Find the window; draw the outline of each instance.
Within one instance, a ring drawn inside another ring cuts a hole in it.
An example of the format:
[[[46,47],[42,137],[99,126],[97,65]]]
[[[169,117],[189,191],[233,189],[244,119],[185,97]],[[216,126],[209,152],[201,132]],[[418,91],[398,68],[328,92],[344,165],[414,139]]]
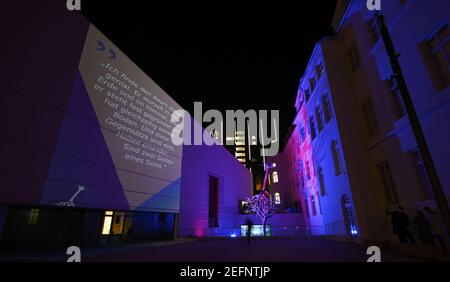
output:
[[[322,115],[322,110],[321,112],[320,106],[316,106],[315,111],[316,120],[318,129],[319,133],[320,132],[323,130],[324,126]]]
[[[219,179],[218,178],[213,176],[209,176],[209,206],[208,213],[209,217],[208,224],[209,227],[217,227],[219,226],[218,217],[218,205],[219,199],[218,188],[219,190],[218,183]]]
[[[317,171],[319,183],[320,192],[321,196],[325,196],[327,194],[326,191],[324,175],[322,167],[319,166]]]
[[[309,81],[310,88],[311,90],[311,94],[315,89],[316,85],[316,81],[315,77],[312,77]]]
[[[31,209],[30,211],[28,223],[30,225],[35,225],[37,222],[39,213],[39,209]]]
[[[371,100],[369,96],[361,105],[361,106],[366,127],[367,133],[370,138],[374,137],[378,132],[378,128],[373,107]]]
[[[113,215],[113,211],[105,211],[103,225],[102,231],[102,235],[109,235],[111,232],[112,221]]]
[[[390,91],[391,98],[394,108],[395,119],[399,119],[403,117],[405,114],[405,112],[401,96],[400,97],[400,92],[395,79],[394,77],[393,77],[388,80],[388,83]]]
[[[316,67],[316,74],[317,80],[318,82],[324,73],[324,68],[322,64],[318,64]]]
[[[311,195],[311,203],[312,215],[315,216],[317,215],[317,213],[315,199],[314,195]]]
[[[338,144],[334,139],[331,143],[331,152],[333,160],[334,165],[335,173],[336,176],[341,175],[343,172],[342,164],[341,162],[339,148]]]
[[[248,202],[245,200],[239,200],[239,214],[245,214],[248,208]]]
[[[310,168],[309,161],[306,161],[305,163],[306,175],[308,180],[312,179],[311,178],[311,173]]]
[[[234,149],[238,152],[240,152],[245,151],[245,147],[237,147]]]
[[[308,102],[310,98],[311,93],[309,89],[306,89],[305,92],[305,98],[306,102]]]
[[[280,195],[277,191],[274,195],[275,200],[275,204],[278,205],[280,205],[281,204],[281,200]]]
[[[425,43],[425,55],[431,65],[430,67],[433,69],[431,73],[434,77],[435,83],[435,87],[439,90],[441,90],[450,84],[450,30],[447,24],[442,27],[429,39]]]
[[[326,123],[328,123],[332,118],[332,110],[330,101],[328,96],[327,95],[323,95],[322,98],[322,105],[324,113],[324,118]]]
[[[354,216],[352,204],[349,198],[345,195],[344,194],[341,198],[341,205],[343,212],[344,217],[344,221],[346,228],[346,233],[354,237],[358,236],[358,231],[355,218]]]
[[[245,153],[243,152],[236,152],[235,155],[235,157],[245,157]]]
[[[415,165],[417,174],[422,188],[423,200],[433,199],[433,194],[431,185],[420,153],[418,150],[414,150],[409,153],[413,163]]]
[[[398,198],[395,187],[392,174],[390,168],[390,167],[387,161],[384,162],[378,165],[378,169],[379,173],[382,183],[385,194],[388,204],[393,204],[398,203]]]
[[[356,44],[354,42],[349,48],[347,52],[347,54],[351,67],[352,71],[355,72],[358,68],[360,65],[360,59]]]
[[[315,126],[314,117],[310,117],[309,120],[310,126],[310,130],[311,138],[314,140],[316,137],[316,130]]]
[[[279,179],[278,181],[278,175],[277,171],[274,171],[272,174],[273,183],[278,183]]]

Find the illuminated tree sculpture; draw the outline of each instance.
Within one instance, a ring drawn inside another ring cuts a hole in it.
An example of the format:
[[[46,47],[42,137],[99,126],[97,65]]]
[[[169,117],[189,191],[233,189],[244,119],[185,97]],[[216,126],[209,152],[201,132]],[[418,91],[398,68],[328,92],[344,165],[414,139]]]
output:
[[[266,169],[265,176],[263,186],[260,193],[251,197],[247,198],[247,213],[256,213],[261,219],[263,226],[263,235],[266,236],[266,223],[269,218],[274,214],[277,208],[273,197],[266,189],[266,183],[270,167],[273,168],[277,165],[274,163],[266,163]]]

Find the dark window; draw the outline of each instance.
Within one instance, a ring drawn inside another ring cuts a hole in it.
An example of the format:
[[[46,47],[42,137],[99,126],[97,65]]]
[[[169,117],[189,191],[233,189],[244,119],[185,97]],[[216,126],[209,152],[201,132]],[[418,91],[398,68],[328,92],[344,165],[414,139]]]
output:
[[[418,150],[414,150],[410,152],[410,154],[411,158],[416,168],[416,172],[418,176],[420,185],[421,185],[423,197],[423,200],[433,199],[433,194],[431,185],[420,153]]]
[[[311,195],[311,204],[312,214],[313,216],[317,215],[317,213],[315,199],[314,195]]]
[[[360,65],[360,59],[356,44],[354,42],[349,48],[347,52],[347,55],[353,72],[355,72],[358,68]]]
[[[312,77],[309,81],[310,88],[311,90],[311,94],[315,89],[316,85],[316,81],[315,77]]]
[[[219,226],[218,219],[218,203],[219,199],[218,188],[218,178],[211,176],[209,176],[209,222],[208,226],[211,227],[217,227]]]
[[[324,174],[322,167],[319,166],[318,169],[318,176],[320,192],[321,196],[325,196],[327,194],[326,191],[325,183]]]
[[[405,114],[405,112],[402,100],[399,89],[396,82],[395,78],[392,77],[392,78],[388,80],[391,98],[394,109],[395,117],[395,119],[399,119],[403,117]]]
[[[362,110],[367,132],[369,137],[371,138],[375,136],[378,132],[378,127],[371,99],[369,96],[361,105]]]
[[[368,26],[370,31],[372,42],[372,44],[375,44],[378,40],[380,37],[380,33],[377,24],[376,18],[372,17],[368,22]]]
[[[311,116],[309,119],[310,126],[310,130],[311,138],[314,140],[315,139],[317,134],[314,120],[314,117]]]
[[[431,39],[427,40],[426,43],[428,51],[431,56],[431,62],[434,66],[437,76],[441,83],[441,88],[444,88],[450,84],[450,29],[448,28],[448,24],[446,24],[433,35]]]
[[[331,105],[329,98],[327,95],[323,95],[322,98],[322,104],[324,115],[325,122],[328,123],[332,118],[333,117]]]
[[[390,167],[387,161],[384,162],[378,165],[378,169],[381,180],[388,204],[393,204],[398,203],[398,197],[396,191],[394,182]]]
[[[310,98],[311,93],[309,89],[306,89],[304,93],[305,93],[305,98],[306,102],[308,102]]]
[[[324,68],[322,64],[318,64],[316,67],[316,74],[317,80],[318,82],[324,73]]]
[[[315,114],[317,123],[318,131],[321,132],[323,130],[324,126],[324,124],[322,116],[322,112],[320,108],[320,106],[316,106],[315,110]]]

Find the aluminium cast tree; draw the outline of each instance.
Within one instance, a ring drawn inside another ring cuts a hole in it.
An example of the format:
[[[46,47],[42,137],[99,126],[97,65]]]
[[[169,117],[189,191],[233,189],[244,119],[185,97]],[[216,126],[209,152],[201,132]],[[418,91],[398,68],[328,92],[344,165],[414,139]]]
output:
[[[266,224],[268,219],[275,214],[277,207],[275,203],[274,198],[266,189],[266,184],[270,168],[273,168],[277,165],[274,163],[267,163],[265,167],[266,168],[263,186],[260,193],[251,197],[247,197],[247,213],[256,213],[260,218],[262,222],[263,226],[263,235],[266,236]],[[247,231],[251,233],[251,230]]]

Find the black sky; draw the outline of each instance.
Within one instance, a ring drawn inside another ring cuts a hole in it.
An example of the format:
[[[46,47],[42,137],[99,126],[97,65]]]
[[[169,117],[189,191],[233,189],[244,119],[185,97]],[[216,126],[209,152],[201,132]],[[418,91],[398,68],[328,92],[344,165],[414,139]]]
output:
[[[82,1],[82,13],[92,22],[138,65],[144,71],[184,108],[192,112],[194,101],[202,101],[204,110],[213,108],[223,111],[227,109],[255,109],[280,109],[280,134],[282,139],[294,116],[295,111],[294,104],[299,80],[305,68],[315,44],[320,39],[330,34],[330,27],[336,0],[295,1],[296,4],[277,4],[276,0],[265,4],[256,1],[253,5],[247,4],[215,1],[199,4],[188,2],[181,6],[175,2],[123,1]]]

